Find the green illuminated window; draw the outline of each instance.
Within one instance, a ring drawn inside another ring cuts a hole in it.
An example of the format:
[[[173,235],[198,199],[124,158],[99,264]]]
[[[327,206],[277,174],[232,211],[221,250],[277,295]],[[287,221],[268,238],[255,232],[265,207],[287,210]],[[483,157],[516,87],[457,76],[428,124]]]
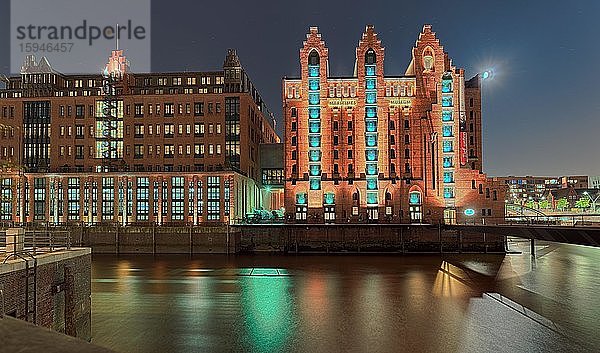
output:
[[[296,204],[306,204],[307,202],[307,194],[305,193],[297,193],[296,196]]]
[[[454,198],[454,188],[452,187],[444,187],[444,198]]]
[[[312,119],[316,119],[320,118],[320,108],[316,107],[310,107],[309,110],[309,118]]]
[[[372,118],[376,117],[377,109],[376,107],[367,107],[365,108],[366,113],[366,117],[371,118]]]
[[[374,78],[367,78],[366,81],[366,89],[375,89],[376,87],[376,79]]]
[[[368,149],[370,150],[366,150],[365,155],[366,153],[366,160],[369,161],[376,161],[378,156],[378,151],[373,149]]]
[[[366,103],[369,104],[375,104],[376,102],[376,92],[367,92],[366,95]]]
[[[320,136],[309,136],[309,143],[310,147],[320,147]]]
[[[320,121],[316,120],[318,121],[309,121],[309,132],[312,133],[320,133]]]
[[[444,183],[454,183],[453,172],[445,172],[444,171],[443,176]]]
[[[444,93],[448,93],[452,92],[452,80],[450,79],[446,79],[442,80],[442,92]]]
[[[367,179],[367,190],[377,190],[377,179],[375,178],[371,178]]]
[[[313,164],[309,167],[311,177],[312,176],[318,176],[321,174],[321,170],[320,165],[316,164],[317,165]]]
[[[313,190],[320,190],[321,184],[321,180],[318,178],[311,178],[310,181],[310,189]]]
[[[315,105],[319,104],[320,100],[319,93],[317,92],[312,92],[310,93],[309,94],[309,104],[314,105]]]
[[[370,66],[366,66],[365,69],[366,70],[365,73],[366,76],[375,76],[375,65],[368,65]]]
[[[453,152],[453,142],[451,141],[445,140],[447,141],[443,141],[443,152],[446,153]]]
[[[317,150],[313,150],[309,151],[309,160],[312,162],[317,162],[321,160],[321,152]]]
[[[442,97],[442,106],[445,107],[452,107],[453,105],[452,100],[452,96],[446,96]]]
[[[377,139],[375,134],[368,134],[366,137],[366,146],[369,147],[375,147],[377,144]]]
[[[366,167],[366,171],[367,175],[376,175],[378,174],[377,165],[376,163],[367,163]]]
[[[453,167],[453,161],[452,157],[443,157],[443,167],[445,168],[449,168]]]
[[[335,204],[335,194],[333,193],[325,193],[323,203],[326,205],[331,205]]]
[[[373,205],[374,204],[378,204],[378,193],[376,192],[367,192],[367,204]]]
[[[421,203],[421,196],[420,192],[418,192],[414,191],[416,192],[411,192],[409,195],[409,203],[412,205],[420,205]]]
[[[366,131],[369,132],[376,132],[377,130],[377,121],[375,120],[370,120],[366,121]]]
[[[452,111],[450,110],[444,110],[442,113],[442,121],[446,121],[445,122],[449,121],[453,121]]]
[[[445,137],[452,137],[453,135],[453,130],[451,125],[444,125],[442,128],[442,136]]]

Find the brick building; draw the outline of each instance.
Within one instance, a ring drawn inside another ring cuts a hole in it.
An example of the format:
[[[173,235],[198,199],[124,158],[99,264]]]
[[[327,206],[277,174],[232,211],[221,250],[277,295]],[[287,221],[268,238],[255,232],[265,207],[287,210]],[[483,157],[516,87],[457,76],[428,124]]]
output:
[[[548,191],[572,188],[577,189],[588,189],[588,176],[509,176],[507,177],[498,177],[499,180],[507,185],[506,202],[512,204],[523,205],[540,202],[547,199]]]
[[[48,221],[52,222],[83,221],[87,223],[116,222],[127,224],[137,222],[187,222],[195,224],[207,221],[220,222],[242,217],[260,204],[261,173],[258,154],[260,143],[276,143],[280,141],[273,128],[273,117],[242,67],[235,51],[229,49],[222,70],[205,72],[134,73],[130,71],[122,51],[113,51],[104,72],[96,75],[65,75],[55,71],[44,57],[39,62],[31,55],[25,60],[20,76],[4,78],[4,87],[0,91],[0,156],[3,166],[1,219],[7,221]]]
[[[385,50],[373,27],[368,25],[357,46],[353,76],[333,77],[329,75],[328,49],[316,27],[311,27],[300,51],[301,76],[297,78],[283,78],[285,172],[285,207],[287,221],[328,222],[460,222],[487,217],[503,217],[505,185],[482,174],[481,107],[481,79],[477,76],[465,81],[464,71],[454,66],[430,26],[425,25],[412,50],[412,60],[402,76],[384,75]]]

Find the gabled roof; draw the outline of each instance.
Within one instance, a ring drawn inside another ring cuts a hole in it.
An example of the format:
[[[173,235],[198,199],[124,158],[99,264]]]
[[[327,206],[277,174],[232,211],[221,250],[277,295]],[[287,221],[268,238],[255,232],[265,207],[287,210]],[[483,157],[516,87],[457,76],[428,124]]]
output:
[[[48,61],[46,57],[42,56],[37,64],[35,55],[27,55],[22,65],[21,70],[21,74],[49,73],[55,73]]]

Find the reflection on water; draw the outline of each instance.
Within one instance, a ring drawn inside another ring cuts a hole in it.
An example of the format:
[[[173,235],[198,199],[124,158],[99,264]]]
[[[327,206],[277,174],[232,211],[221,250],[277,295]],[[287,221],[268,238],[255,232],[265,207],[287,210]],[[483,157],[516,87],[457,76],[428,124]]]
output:
[[[502,352],[525,351],[593,351],[600,343],[594,333],[600,330],[599,296],[600,282],[595,276],[600,250],[560,245],[533,262],[527,254],[503,256],[466,255],[398,257],[388,256],[289,256],[202,256],[191,258],[184,256],[94,256],[92,274],[92,326],[94,343],[122,352],[230,352],[385,352],[408,351],[453,352],[493,351]]]
[[[293,335],[294,326],[291,290],[291,285],[289,277],[267,276],[263,277],[258,276],[245,276],[240,279],[241,304],[243,319],[245,326],[245,342],[250,343],[252,351],[267,352],[279,352],[285,349],[287,339]]]

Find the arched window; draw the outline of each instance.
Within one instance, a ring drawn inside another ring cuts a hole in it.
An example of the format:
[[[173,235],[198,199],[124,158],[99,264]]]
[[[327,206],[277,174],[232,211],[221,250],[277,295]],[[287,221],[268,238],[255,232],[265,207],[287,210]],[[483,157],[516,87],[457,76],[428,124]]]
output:
[[[366,52],[365,57],[365,64],[368,65],[372,65],[376,63],[376,55],[373,49],[370,49]]]
[[[411,223],[422,223],[422,203],[421,192],[417,191],[413,191],[409,193],[409,214]]]
[[[309,55],[308,60],[308,64],[311,65],[320,65],[319,55],[316,50],[312,50]]]

